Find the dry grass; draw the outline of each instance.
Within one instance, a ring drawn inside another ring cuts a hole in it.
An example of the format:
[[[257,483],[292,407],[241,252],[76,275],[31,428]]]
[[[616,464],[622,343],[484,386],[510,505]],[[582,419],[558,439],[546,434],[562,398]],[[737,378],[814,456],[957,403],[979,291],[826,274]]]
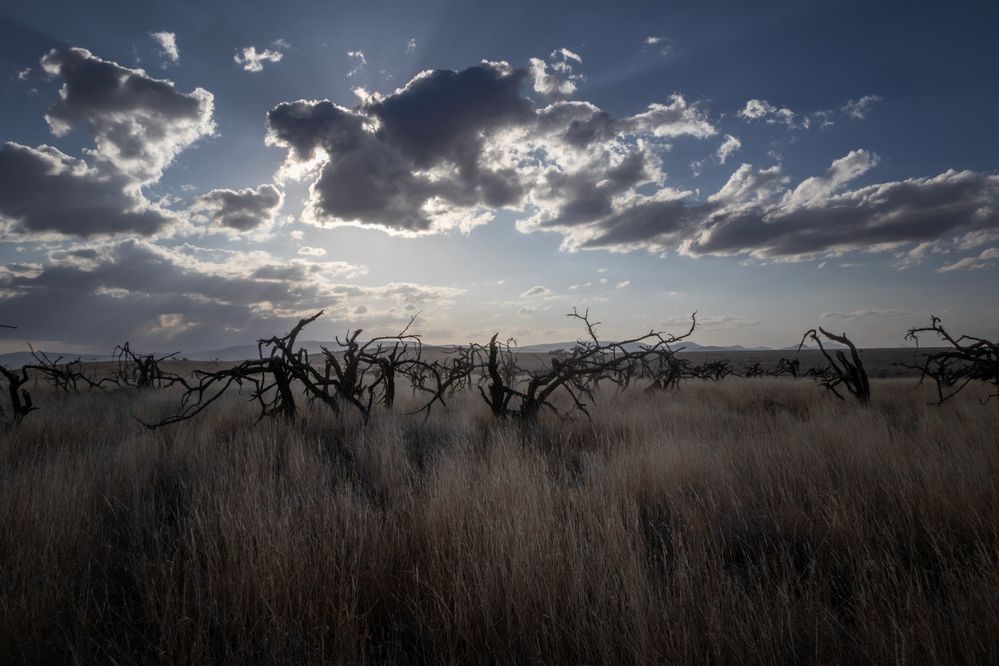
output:
[[[168,408],[169,395],[73,397],[29,417],[23,428],[0,435],[0,662],[52,662],[625,663],[999,663],[999,444],[999,404],[979,405],[970,394],[938,409],[908,380],[875,381],[875,405],[867,410],[833,402],[809,382],[764,379],[688,385],[674,396],[606,396],[591,422],[546,420],[530,429],[490,423],[484,406],[474,396],[425,422],[412,417],[379,415],[367,429],[311,412],[304,424],[265,423],[253,429],[253,409],[233,400],[192,423],[150,434],[129,416]]]

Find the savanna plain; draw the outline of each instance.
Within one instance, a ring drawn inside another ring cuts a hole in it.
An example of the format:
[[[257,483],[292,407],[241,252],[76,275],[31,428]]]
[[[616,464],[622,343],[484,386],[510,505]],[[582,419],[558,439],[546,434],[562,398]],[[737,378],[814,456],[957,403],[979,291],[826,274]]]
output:
[[[356,414],[303,405],[295,419],[262,419],[245,394],[229,392],[197,418],[150,431],[132,417],[156,418],[176,410],[176,390],[61,395],[39,388],[47,407],[0,434],[0,657],[3,663],[650,663],[999,663],[999,403],[974,386],[939,407],[932,389],[911,377],[872,379],[869,406],[837,400],[808,379],[729,377],[721,381],[687,381],[669,393],[600,387],[589,417],[543,413],[532,422],[495,419],[478,393],[469,388],[429,414],[409,415],[407,391],[392,411],[375,408],[367,425]]]

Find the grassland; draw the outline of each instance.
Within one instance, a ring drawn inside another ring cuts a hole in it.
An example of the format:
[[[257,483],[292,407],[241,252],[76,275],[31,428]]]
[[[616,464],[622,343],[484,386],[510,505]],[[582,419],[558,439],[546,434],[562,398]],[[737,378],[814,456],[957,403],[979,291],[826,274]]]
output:
[[[0,662],[7,663],[709,663],[999,663],[999,404],[981,405],[971,390],[942,407],[929,406],[930,393],[910,379],[874,379],[874,402],[868,409],[837,402],[807,380],[731,378],[721,382],[687,382],[678,393],[602,395],[592,419],[561,420],[547,415],[533,426],[495,422],[472,392],[424,420],[397,412],[375,415],[369,426],[308,409],[299,423],[255,422],[256,412],[235,394],[196,420],[150,433],[131,418],[167,413],[177,398],[170,391],[46,397],[46,408],[0,436]]]

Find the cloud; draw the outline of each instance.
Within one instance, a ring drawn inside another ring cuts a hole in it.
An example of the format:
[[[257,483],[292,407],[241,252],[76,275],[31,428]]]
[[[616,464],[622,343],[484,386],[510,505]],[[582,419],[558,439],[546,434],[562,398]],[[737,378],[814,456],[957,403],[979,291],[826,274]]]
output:
[[[672,48],[671,40],[664,36],[648,36],[643,41],[644,44],[648,46],[658,46],[660,55],[666,56],[671,52]]]
[[[4,222],[4,234],[10,236],[44,236],[53,234],[86,237],[127,233],[148,236],[161,232],[177,220],[174,214],[147,201],[129,176],[104,167],[90,167],[83,161],[69,156],[52,147],[43,145],[37,149],[10,142],[0,146],[0,217]]]
[[[176,91],[171,81],[150,78],[142,69],[130,69],[94,56],[87,50],[79,48],[53,49],[40,61],[46,74],[63,78],[58,101],[49,108],[45,117],[53,133],[60,137],[77,127],[85,127],[94,138],[96,146],[91,153],[97,160],[109,162],[119,171],[143,182],[157,181],[164,170],[180,152],[198,140],[214,133],[213,111],[214,101],[212,94],[200,87],[187,94]]]
[[[17,322],[19,337],[53,339],[54,330],[71,337],[74,344],[110,347],[127,339],[143,350],[178,348],[192,351],[222,344],[238,344],[288,329],[299,317],[326,308],[329,315],[312,330],[317,336],[332,337],[343,318],[358,306],[357,299],[395,309],[414,302],[438,312],[463,290],[402,282],[373,286],[336,282],[333,277],[363,273],[363,268],[342,262],[279,261],[264,252],[241,252],[183,246],[171,249],[144,241],[127,241],[78,246],[52,252],[44,266],[28,272],[0,271],[0,320]],[[403,320],[401,312],[394,319]]]
[[[855,151],[833,162],[825,175],[806,179],[793,189],[779,167],[755,170],[749,164],[742,164],[719,191],[699,202],[686,193],[672,198],[638,197],[632,204],[586,226],[567,230],[567,248],[600,248],[625,251],[643,248],[657,252],[675,250],[690,256],[747,254],[760,259],[802,260],[854,251],[875,252],[895,250],[999,228],[999,176],[951,170],[936,176],[875,184],[850,190],[843,186],[875,166],[877,157],[866,151]]]
[[[721,144],[716,152],[716,156],[720,164],[724,165],[729,157],[735,152],[741,149],[742,145],[739,139],[726,133],[723,143]]]
[[[347,76],[352,77],[360,72],[367,63],[364,53],[358,49],[353,51],[348,51],[347,56],[355,60],[356,66],[348,72]]]
[[[664,142],[682,137],[705,138],[718,133],[702,106],[676,94],[631,116],[616,117],[584,101],[558,101],[539,109],[521,90],[529,73],[504,63],[485,63],[460,71],[435,70],[423,72],[389,95],[361,92],[359,105],[351,109],[327,100],[286,102],[269,111],[267,143],[287,149],[287,157],[278,177],[312,180],[301,220],[320,227],[351,225],[410,235],[469,229],[489,221],[500,208],[529,213],[520,223],[522,230],[569,228],[606,218],[639,196],[638,188],[650,185],[673,197],[676,191],[661,188],[665,179],[659,154],[669,147]]]
[[[848,312],[826,312],[820,315],[820,319],[845,319],[854,321],[864,319],[889,319],[910,318],[916,316],[922,316],[922,313],[917,313],[904,309],[861,309]]]
[[[807,129],[810,125],[810,120],[806,117],[799,121],[796,113],[785,107],[778,107],[765,100],[750,99],[743,109],[737,112],[737,116],[747,121],[761,120],[767,124],[783,124],[792,129],[802,128]]]
[[[538,58],[529,59],[529,65],[534,91],[548,96],[561,97],[572,95],[577,90],[577,83],[584,80],[583,76],[575,72],[572,62],[582,65],[582,58],[576,53],[563,47],[550,52],[550,64]]]
[[[233,58],[234,62],[242,66],[245,72],[262,72],[265,63],[279,63],[283,58],[283,52],[266,49],[258,52],[255,46],[247,46],[238,51]]]
[[[408,40],[406,47],[406,53],[410,53],[414,52],[417,46],[416,38],[412,38]]]
[[[696,320],[698,331],[723,330],[760,326],[762,322],[760,320],[737,315],[718,315],[698,314]],[[669,317],[662,322],[662,326],[666,328],[689,328],[692,320],[688,314]]]
[[[424,72],[391,95],[370,99],[354,111],[328,101],[283,103],[268,113],[268,144],[289,148],[289,165],[308,163],[318,158],[322,167],[311,188],[303,219],[319,226],[357,225],[374,226],[398,233],[409,234],[459,227],[469,219],[464,214],[478,206],[501,207],[517,203],[523,193],[512,169],[491,169],[483,162],[484,134],[523,122],[532,113],[529,105],[517,92],[523,75],[488,63],[459,72],[442,71]]]
[[[303,246],[297,250],[297,255],[319,257],[324,256],[328,253],[324,248],[317,247]]]
[[[149,36],[159,44],[161,55],[166,58],[171,62],[178,63],[180,55],[176,42],[176,37],[175,33],[162,31],[163,32],[150,32]]]
[[[864,150],[854,150],[845,156],[834,161],[824,175],[805,179],[796,188],[785,195],[782,205],[785,210],[790,211],[822,202],[848,182],[854,180],[868,171],[876,165],[878,161],[877,155]]]
[[[624,289],[630,286],[632,281],[626,280],[625,281],[621,281],[616,284],[615,287],[617,289]]]
[[[221,189],[213,190],[199,197],[192,207],[192,212],[211,221],[215,226],[240,232],[244,232],[272,225],[283,202],[284,196],[282,192],[272,185],[266,184],[253,188],[246,188],[241,190]]]
[[[877,95],[866,95],[857,100],[851,100],[840,109],[851,118],[857,120],[861,120],[865,119],[870,110],[874,105],[883,100],[883,98]]]
[[[549,296],[552,294],[551,290],[546,287],[540,285],[536,285],[528,289],[521,294],[521,298],[544,297]]]
[[[963,258],[955,262],[946,265],[938,269],[938,272],[948,272],[958,270],[981,270],[994,267],[999,261],[999,248],[992,247],[984,250],[978,255]]]

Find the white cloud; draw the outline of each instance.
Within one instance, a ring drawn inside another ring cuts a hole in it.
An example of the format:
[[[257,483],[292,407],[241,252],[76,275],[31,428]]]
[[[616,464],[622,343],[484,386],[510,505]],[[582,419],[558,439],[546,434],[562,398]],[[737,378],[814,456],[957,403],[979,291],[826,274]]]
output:
[[[847,312],[826,312],[820,315],[820,319],[843,319],[850,320],[873,319],[891,319],[910,318],[916,316],[921,316],[922,313],[917,313],[904,309],[860,309]]]
[[[741,149],[742,145],[739,139],[726,133],[723,143],[721,144],[716,152],[716,156],[720,164],[724,165],[731,154]]]
[[[765,100],[751,99],[746,104],[744,108],[738,112],[737,116],[747,121],[756,120],[761,120],[768,124],[783,124],[792,129],[808,129],[811,121],[806,117],[800,120],[794,112],[788,108],[776,106]]]
[[[984,250],[977,256],[966,257],[952,263],[946,265],[938,269],[938,272],[948,272],[958,270],[981,270],[994,267],[999,261],[999,248],[992,247]]]
[[[564,47],[550,52],[550,64],[538,58],[531,58],[529,62],[530,70],[533,80],[533,87],[536,92],[549,96],[560,97],[569,96],[577,90],[577,83],[586,79],[583,75],[575,72],[571,61],[578,65],[582,65],[582,58],[576,53]]]
[[[624,289],[630,286],[632,281],[626,280],[625,281],[621,281],[616,284],[615,287],[617,289]]]
[[[234,57],[234,62],[242,66],[245,72],[262,72],[265,63],[276,63],[281,61],[283,57],[283,53],[268,49],[264,49],[258,52],[255,46],[248,46],[240,50]]]
[[[359,50],[347,51],[347,56],[356,61],[356,66],[348,72],[347,76],[352,77],[360,72],[367,63],[364,53]]]
[[[406,53],[410,53],[414,52],[417,46],[416,38],[412,38],[408,40],[406,47]]]
[[[325,249],[319,247],[303,246],[297,250],[297,254],[304,256],[312,256],[317,257],[326,256],[327,252]]]
[[[177,46],[175,33],[162,31],[160,32],[150,32],[149,36],[159,44],[161,50],[161,54],[175,64],[179,62],[179,50]]]
[[[540,297],[544,297],[552,295],[551,290],[544,286],[537,285],[528,289],[521,294],[522,298]]]
[[[41,60],[45,73],[63,78],[59,100],[50,107],[45,117],[53,133],[60,137],[77,127],[86,128],[94,138],[96,146],[92,153],[97,159],[109,162],[118,170],[144,182],[155,182],[177,154],[201,138],[212,135],[215,129],[213,118],[214,99],[212,94],[200,87],[187,94],[176,91],[171,81],[150,78],[143,70],[125,68],[116,63],[97,58],[84,48],[54,49]]]
[[[857,120],[864,120],[873,106],[884,99],[877,95],[866,95],[856,100],[850,100],[840,109],[851,118]]]

